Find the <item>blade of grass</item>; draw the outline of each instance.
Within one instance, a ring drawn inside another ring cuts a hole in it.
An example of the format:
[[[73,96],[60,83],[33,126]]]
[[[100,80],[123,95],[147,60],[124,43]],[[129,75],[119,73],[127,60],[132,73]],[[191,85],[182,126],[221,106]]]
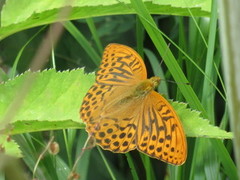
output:
[[[211,142],[204,139],[199,139],[196,143],[195,149],[203,149],[204,155],[205,154],[204,158],[199,156],[199,153],[194,152],[194,156],[197,160],[203,167],[202,170],[202,174],[198,175],[203,177],[200,178],[205,178],[205,175],[209,180],[209,177],[215,177],[215,178],[212,179],[216,179],[215,175],[216,176],[217,172],[219,172],[220,163],[213,146],[209,142]],[[217,75],[216,71],[214,71],[214,54],[217,24],[217,8],[216,1],[213,1],[210,22],[210,26],[208,38],[208,44],[206,44],[207,50],[207,54],[205,66],[205,74],[210,78],[212,82],[216,83],[216,79]],[[205,75],[204,78],[202,92],[202,103],[206,108],[210,122],[215,125],[215,93],[216,91],[213,86],[209,83],[209,82]],[[192,165],[190,174],[194,174],[197,170],[196,166],[200,166],[195,162],[197,161],[192,161],[194,162]],[[202,35],[200,28],[199,30],[200,34]]]
[[[104,164],[105,164],[110,175],[113,180],[116,180],[116,178],[111,169],[108,163],[106,158],[103,153],[100,147],[98,145],[97,148],[104,162]]]
[[[140,153],[140,156],[144,166],[146,174],[146,180],[155,180],[156,178],[154,176],[153,169],[151,165],[150,158],[150,157],[142,153]]]
[[[208,77],[209,76],[205,74],[205,73],[197,63],[195,62],[194,61],[189,55],[180,48],[178,47],[176,43],[175,43],[162,32],[158,30],[160,34],[161,33],[168,41],[169,39],[170,43],[174,45],[186,58],[188,60],[192,63],[192,65],[198,69],[204,76],[209,82],[225,101],[226,101],[226,98],[225,97],[219,89],[211,79],[212,78]],[[195,78],[194,75],[193,77]]]
[[[76,138],[77,130],[73,129],[68,129],[67,132],[67,144],[69,152],[71,152],[70,154],[71,155],[67,157],[69,158],[73,157],[72,153],[73,152],[73,148],[75,144],[74,145]],[[72,161],[69,161],[70,164],[69,165],[69,166],[71,169],[73,164],[70,163]]]
[[[67,134],[66,130],[63,130],[63,135],[65,144],[66,152],[67,154],[69,167],[72,167],[73,165],[72,159],[71,156],[72,158],[71,150],[70,152],[68,141]]]
[[[213,0],[212,7],[210,22],[210,26],[208,43],[206,46],[208,47],[207,51],[207,55],[205,67],[205,72],[208,77],[214,82],[214,81],[216,74],[216,72],[214,75],[214,57],[213,59],[214,52],[216,35],[217,23],[217,7],[216,0]],[[207,79],[208,78],[204,78],[202,96],[202,103],[207,110],[208,116],[209,119],[212,124],[215,124],[214,119],[215,119],[214,108],[215,90],[209,83]]]
[[[190,15],[191,16],[193,21],[194,21],[194,23],[196,26],[198,30],[198,32],[199,32],[202,39],[206,47],[208,47],[208,45],[201,30],[197,22],[196,21],[195,17],[193,15],[191,10],[189,8],[188,11]]]
[[[11,69],[9,77],[10,77],[10,79],[14,78],[16,75],[17,66],[24,50],[28,45],[38,34],[44,30],[47,26],[42,26],[44,27],[40,28],[40,30],[35,33],[22,47],[18,53],[13,65],[12,69]]]
[[[92,18],[86,18],[86,21],[91,32],[93,36],[93,38],[97,46],[99,54],[102,54],[103,50],[103,46],[102,45],[96,29],[94,22]]]
[[[79,44],[87,53],[92,60],[92,61],[96,66],[97,67],[99,66],[101,59],[101,58],[94,49],[93,49],[88,41],[83,35],[74,25],[74,24],[69,21],[68,21],[64,23],[64,26],[68,31],[76,40]]]
[[[136,16],[136,33],[137,47],[137,51],[142,58],[144,59],[143,56],[144,58],[143,49],[144,29],[140,20],[138,16]]]
[[[132,173],[133,180],[139,180],[136,170],[135,165],[134,167],[134,162],[130,154],[131,153],[126,153],[128,163],[131,170],[131,175]]]
[[[173,77],[176,82],[188,82],[188,81],[182,71],[173,55],[169,49],[169,48],[158,29],[155,23],[141,0],[131,0],[132,6],[135,9],[141,20],[141,21],[153,42],[159,53],[162,57]],[[191,87],[190,86],[183,83],[182,84],[178,84],[181,91],[185,98],[192,108],[200,110],[206,118],[206,113],[198,98]]]
[[[231,180],[239,179],[238,178],[237,169],[228,152],[226,149],[227,148],[222,148],[222,144],[223,144],[221,140],[215,139],[210,139],[210,140],[219,156],[218,156],[221,161],[223,166],[225,170],[225,172]]]
[[[179,28],[179,33],[178,44],[179,48],[183,50],[184,51],[186,51],[187,43],[186,45],[187,40],[185,32],[184,17],[176,17]],[[185,65],[185,61],[184,63],[185,58],[184,54],[179,51],[178,50],[178,55],[177,57],[178,65],[179,63],[180,67],[184,67]],[[182,93],[178,90],[180,89],[176,88],[176,93],[173,94],[176,94],[176,99],[178,99],[180,101],[184,101],[184,99]]]

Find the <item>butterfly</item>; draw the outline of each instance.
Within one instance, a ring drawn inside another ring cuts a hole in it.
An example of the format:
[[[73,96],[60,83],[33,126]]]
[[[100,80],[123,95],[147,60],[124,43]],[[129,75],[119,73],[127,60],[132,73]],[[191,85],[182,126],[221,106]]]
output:
[[[166,99],[154,90],[160,83],[160,77],[153,77],[147,80],[147,73],[145,65],[142,59],[138,53],[130,47],[123,45],[114,43],[107,46],[104,51],[101,64],[96,74],[96,81],[84,97],[80,111],[80,117],[86,124],[86,130],[90,136],[95,138],[96,144],[107,150],[117,153],[125,153],[135,149],[149,156],[174,165],[181,165],[186,161],[187,153],[187,145],[184,131],[178,116],[173,108]]]

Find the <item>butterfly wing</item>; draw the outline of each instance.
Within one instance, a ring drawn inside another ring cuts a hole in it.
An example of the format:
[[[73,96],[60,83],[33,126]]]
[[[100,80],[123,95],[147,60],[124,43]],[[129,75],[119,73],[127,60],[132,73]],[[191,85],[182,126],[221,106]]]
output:
[[[102,143],[109,140],[102,140],[100,144],[101,137],[99,133],[104,131],[108,132],[109,126],[111,126],[115,133],[112,138],[116,137],[114,136],[120,137],[120,134],[128,132],[133,135],[136,130],[135,126],[131,127],[128,125],[134,123],[126,116],[122,118],[122,114],[127,114],[123,112],[128,110],[125,108],[131,109],[130,105],[119,105],[118,109],[122,109],[115,112],[116,107],[112,103],[119,101],[122,97],[127,96],[132,86],[142,80],[147,78],[146,69],[143,61],[136,51],[126,46],[118,44],[109,44],[105,49],[103,55],[102,61],[99,69],[96,74],[96,82],[89,90],[85,97],[84,97],[80,112],[81,119],[86,123],[86,129],[90,134],[96,138],[98,144],[102,146],[103,148],[115,151],[116,147],[111,147],[107,148],[107,144]],[[103,112],[107,115],[107,110],[109,113],[109,109],[114,110],[116,116],[121,115],[122,123],[116,123],[116,118],[112,116],[104,116]],[[134,142],[129,143],[128,150],[135,148]],[[123,152],[126,150],[120,149],[119,152]],[[104,124],[108,124],[108,126],[101,126]],[[136,107],[133,103],[132,107]],[[126,129],[122,132],[124,127]]]
[[[90,135],[96,139],[96,143],[104,149],[109,150],[114,152],[123,153],[127,152],[136,148],[135,140],[137,125],[137,121],[139,113],[139,108],[136,104],[142,105],[142,99],[131,100],[127,101],[127,100],[122,101],[123,97],[128,97],[128,93],[135,88],[130,86],[126,92],[126,86],[110,86],[104,85],[104,88],[109,88],[105,92],[98,96],[91,96],[92,93],[98,91],[99,85],[95,84],[89,91],[90,96],[86,94],[86,97],[83,103],[81,110],[81,117],[86,124],[86,129]],[[94,107],[89,108],[89,104],[94,104]],[[99,99],[96,104],[96,99]],[[94,108],[94,111],[90,110]],[[121,94],[121,96],[118,95]]]
[[[106,116],[101,117],[99,120],[102,123],[96,123],[94,127],[90,130],[92,135],[96,138],[96,143],[102,147],[104,149],[119,153],[125,153],[131,150],[136,149],[135,139],[137,126],[136,116],[139,116],[133,112],[136,110],[130,106],[126,106],[126,107],[115,113],[109,114]]]
[[[126,46],[117,44],[110,44],[105,49],[102,62],[96,76],[96,83],[90,89],[84,98],[80,112],[81,119],[86,123],[86,129],[91,136],[95,137],[97,144],[108,150],[115,152],[126,152],[136,148],[140,151],[150,156],[172,164],[179,165],[185,162],[187,153],[186,140],[181,124],[177,115],[169,103],[161,95],[154,91],[150,92],[145,98],[131,96],[136,87],[135,85],[146,79],[146,69],[143,61],[139,55],[132,49]]]
[[[133,84],[139,81],[147,78],[147,75],[145,65],[142,59],[138,54],[136,51],[131,48],[124,45],[116,44],[109,44],[105,49],[103,55],[101,64],[99,69],[97,72],[96,81],[98,84],[113,85],[118,85],[125,86],[131,84]]]
[[[187,155],[187,149],[186,138],[182,126],[178,117],[175,111],[165,98],[164,99],[161,95],[154,91],[152,91],[146,98],[144,104],[141,117],[138,121],[138,126],[136,140],[137,149],[146,154],[150,156],[161,160],[168,163],[176,165],[180,165],[184,163],[186,159]]]
[[[110,150],[114,152],[123,153],[127,152],[136,148],[140,151],[150,156],[175,165],[180,165],[185,162],[187,154],[187,149],[186,140],[180,120],[174,110],[168,102],[168,101],[155,91],[153,91],[143,99],[141,98],[132,99],[128,101],[121,101],[122,98],[127,96],[134,88],[134,87],[129,86],[127,92],[125,86],[115,86],[101,85],[95,83],[89,91],[84,99],[81,110],[81,117],[86,124],[86,129],[91,136],[95,137],[96,143],[104,149]]]

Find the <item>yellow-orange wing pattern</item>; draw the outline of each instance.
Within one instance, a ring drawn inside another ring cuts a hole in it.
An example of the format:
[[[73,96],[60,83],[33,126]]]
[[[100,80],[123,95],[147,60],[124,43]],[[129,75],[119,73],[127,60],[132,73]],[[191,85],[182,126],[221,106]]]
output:
[[[111,85],[122,85],[127,86],[125,85],[133,84],[139,81],[147,78],[146,68],[142,59],[137,52],[130,48],[124,45],[116,44],[109,44],[105,49],[103,55],[101,64],[96,77],[96,82],[100,84]]]
[[[139,55],[132,49],[126,46],[117,44],[110,44],[105,49],[102,62],[96,76],[96,82],[90,89],[84,98],[80,112],[80,116],[86,124],[86,129],[90,135],[96,139],[96,143],[105,149],[115,152],[124,153],[137,148],[140,151],[150,156],[171,164],[180,165],[185,162],[187,155],[187,147],[185,135],[179,119],[176,113],[169,103],[161,95],[154,91],[154,89],[161,79],[157,77],[147,79],[146,69],[143,61]]]
[[[138,124],[141,128],[138,129],[137,134],[137,149],[142,152],[150,156],[161,160],[165,162],[177,165],[183,164],[185,162],[187,155],[187,149],[186,138],[182,126],[178,117],[175,111],[165,98],[164,99],[161,95],[154,91],[152,91],[145,100],[141,119]]]

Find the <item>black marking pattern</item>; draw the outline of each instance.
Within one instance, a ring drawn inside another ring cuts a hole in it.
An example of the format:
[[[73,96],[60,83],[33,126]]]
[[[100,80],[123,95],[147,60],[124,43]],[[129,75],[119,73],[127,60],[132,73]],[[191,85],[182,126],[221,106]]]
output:
[[[171,164],[178,165],[185,163],[187,150],[186,147],[186,141],[184,133],[179,120],[175,112],[169,103],[162,96],[155,92],[152,92],[149,96],[151,97],[146,99],[142,104],[151,104],[151,106],[143,106],[143,112],[147,112],[142,114],[141,113],[142,119],[137,125],[141,127],[137,132],[137,149],[146,154],[150,156],[161,160]]]
[[[113,108],[112,100],[118,98],[121,94],[117,93],[117,89],[123,86],[130,86],[143,80],[146,79],[146,71],[145,66],[139,55],[134,50],[122,45],[111,44],[105,49],[102,62],[96,76],[96,82],[89,90],[83,100],[80,112],[81,119],[86,123],[86,130],[96,139],[96,143],[103,148],[111,151],[124,153],[136,148],[140,151],[150,156],[172,164],[179,165],[185,162],[187,151],[185,135],[175,112],[169,103],[160,95],[153,91],[140,101],[127,108]],[[133,111],[132,106],[138,107],[139,113]],[[112,109],[120,109],[113,113]]]
[[[141,80],[146,79],[147,75],[146,73],[146,69],[143,61],[141,57],[132,49],[126,46],[117,44],[109,44],[105,49],[100,67],[97,73],[96,80],[99,84],[112,85],[120,85],[125,86],[131,84],[137,80]]]

